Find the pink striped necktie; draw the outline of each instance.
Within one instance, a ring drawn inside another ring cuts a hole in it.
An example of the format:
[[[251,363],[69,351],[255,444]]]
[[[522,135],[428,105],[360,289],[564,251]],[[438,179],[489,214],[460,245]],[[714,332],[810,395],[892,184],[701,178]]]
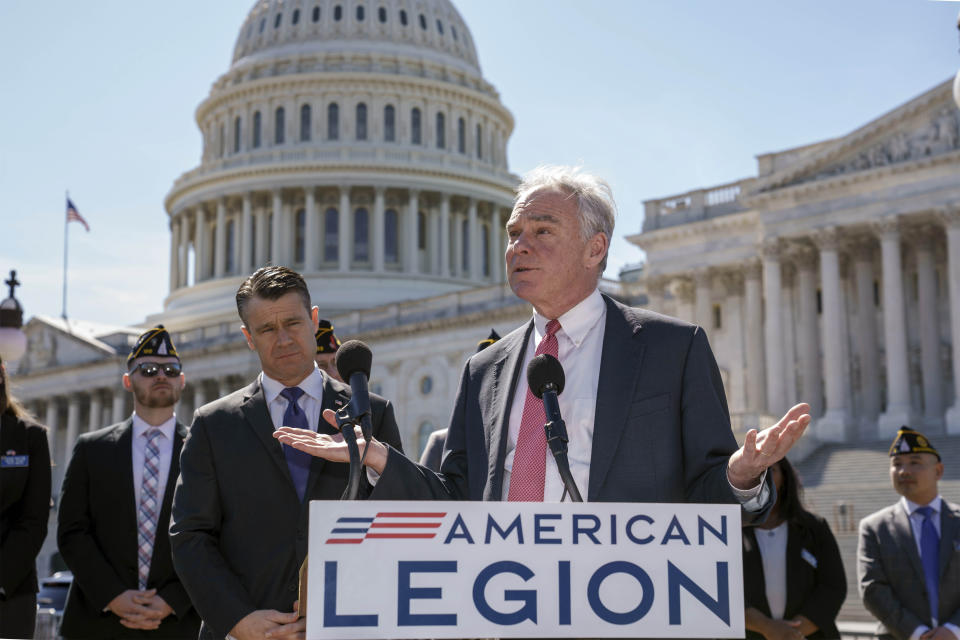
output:
[[[154,546],[160,507],[159,502],[159,471],[160,453],[157,439],[162,433],[159,428],[152,428],[145,432],[147,442],[144,454],[144,467],[141,485],[138,513],[138,582],[140,590],[146,590]]]
[[[544,498],[546,449],[547,445],[544,428],[546,417],[542,400],[538,399],[528,387],[515,449],[507,501],[525,501],[542,502]],[[557,320],[552,320],[546,324],[546,333],[537,348],[535,355],[548,354],[558,358],[558,342],[555,334],[561,327]]]

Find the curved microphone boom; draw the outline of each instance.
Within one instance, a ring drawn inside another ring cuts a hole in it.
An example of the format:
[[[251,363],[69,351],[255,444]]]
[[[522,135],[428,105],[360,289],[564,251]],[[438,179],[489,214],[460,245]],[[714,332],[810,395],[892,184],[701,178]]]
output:
[[[368,386],[368,381],[372,364],[372,353],[369,347],[361,341],[351,340],[342,344],[337,353],[337,369],[342,379],[349,382],[351,389],[351,398],[348,404],[340,409],[336,414],[338,427],[347,445],[350,458],[350,472],[347,486],[341,498],[343,500],[356,500],[359,494],[360,478],[366,453],[361,458],[356,439],[355,426],[359,425],[365,440],[369,442],[372,436],[372,425]]]
[[[527,378],[529,387],[533,394],[543,401],[546,420],[544,427],[548,444],[556,462],[559,474],[572,501],[583,502],[582,498],[570,471],[567,453],[568,437],[565,424],[562,418],[557,397],[563,391],[565,384],[565,375],[561,363],[550,354],[541,354],[532,359],[527,368]]]

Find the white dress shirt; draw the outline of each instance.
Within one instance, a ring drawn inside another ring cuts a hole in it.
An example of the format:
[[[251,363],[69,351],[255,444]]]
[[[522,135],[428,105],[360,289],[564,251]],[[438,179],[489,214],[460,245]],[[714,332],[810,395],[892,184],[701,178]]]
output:
[[[158,502],[162,504],[171,464],[176,424],[176,419],[175,415],[160,425],[150,425],[134,412],[132,416],[132,457],[134,489],[137,508],[140,504],[140,494],[144,470],[145,452],[147,442],[146,433],[149,429],[160,428],[161,434],[155,441],[159,450],[158,491]]]
[[[754,533],[761,556],[765,587],[765,592],[772,620],[782,620],[785,612],[787,593],[787,562],[786,553],[788,538],[788,523],[785,521],[776,527],[771,529],[754,528]]]
[[[297,385],[304,392],[297,401],[306,416],[308,428],[313,431],[317,431],[321,412],[323,389],[323,375],[315,364],[312,372]],[[287,399],[280,394],[286,387],[281,383],[273,379],[265,373],[261,372],[261,384],[272,422],[275,428],[284,426],[283,420],[288,404]]]

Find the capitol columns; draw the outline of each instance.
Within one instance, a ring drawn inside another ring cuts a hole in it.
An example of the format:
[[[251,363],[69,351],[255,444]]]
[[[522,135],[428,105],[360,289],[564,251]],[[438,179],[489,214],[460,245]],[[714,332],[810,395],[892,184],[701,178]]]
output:
[[[272,196],[272,215],[270,260],[275,265],[285,265],[287,261],[283,251],[284,247],[283,239],[284,219],[282,192],[279,188],[273,191]]]
[[[404,271],[409,274],[414,274],[418,273],[419,253],[419,191],[410,188],[405,228],[405,245],[403,254],[405,259]]]
[[[668,277],[660,275],[651,275],[646,277],[645,281],[648,299],[647,308],[658,313],[663,313],[663,309],[665,288],[668,283]]]
[[[379,273],[384,272],[385,256],[385,189],[382,187],[374,187],[374,196],[373,219],[369,229],[370,233],[369,238],[370,245],[372,249],[372,268],[374,272]]]
[[[440,222],[440,266],[439,275],[445,278],[450,277],[450,205],[450,195],[447,193],[441,193]]]
[[[87,431],[93,431],[105,426],[102,421],[103,419],[102,398],[100,389],[94,389],[90,391],[90,400],[88,416],[88,426]]]
[[[499,283],[503,280],[502,275],[505,261],[504,252],[501,245],[502,241],[502,232],[503,226],[501,222],[500,211],[500,207],[497,203],[493,202],[491,204],[490,242],[489,246],[490,254],[489,260],[490,266],[490,279],[492,283]]]
[[[710,326],[712,281],[712,274],[708,267],[701,267],[694,270],[695,302],[694,319],[694,323],[705,328]]]
[[[876,306],[874,296],[874,243],[866,238],[862,238],[852,245],[854,261],[854,273],[857,296],[857,310],[855,338],[859,369],[859,387],[861,395],[863,420],[875,425],[881,409],[880,382],[879,374],[880,370],[876,320]]]
[[[939,334],[937,318],[936,277],[934,262],[934,230],[927,224],[917,230],[914,240],[917,272],[919,327],[919,334],[921,346],[921,372],[923,388],[924,417],[928,422],[939,423],[944,411],[940,371]]]
[[[763,306],[760,261],[752,258],[743,265],[745,302],[746,371],[747,389],[747,406],[754,412],[766,412],[766,398],[763,323]]]
[[[743,273],[738,269],[722,271],[719,279],[725,294],[723,306],[723,325],[730,329],[733,352],[739,354],[743,352],[744,335],[743,330],[743,303],[744,281]],[[747,407],[746,382],[742,358],[732,358],[731,363],[730,378],[732,382],[730,392],[730,403],[735,411],[742,411]]]
[[[767,408],[769,413],[780,416],[786,409],[786,383],[784,363],[783,310],[782,280],[779,241],[775,238],[768,238],[761,247],[762,255],[765,318],[764,330],[767,382]]]
[[[312,185],[305,188],[305,217],[304,240],[304,264],[303,271],[309,273],[317,269],[318,230],[316,208],[315,189]]]
[[[119,423],[125,419],[126,395],[127,392],[121,388],[114,388],[112,396],[111,419],[112,423]]]
[[[49,452],[51,460],[55,460],[55,453],[56,435],[59,427],[58,420],[59,413],[58,410],[58,400],[56,396],[51,396],[46,399],[45,419],[44,423],[48,430],[47,432]]]
[[[223,278],[225,273],[226,259],[226,202],[225,197],[220,197],[217,201],[215,236],[214,267],[214,277],[218,279]]]
[[[258,268],[266,265],[269,258],[269,246],[268,242],[269,234],[268,224],[269,218],[267,211],[262,207],[256,215],[255,254],[256,265]]]
[[[812,246],[804,245],[793,255],[797,270],[796,279],[796,289],[798,313],[797,332],[797,346],[800,375],[800,399],[811,406],[811,416],[818,417],[823,413],[822,398],[822,372],[820,360],[820,344],[818,334],[817,301],[817,256],[816,251]]]
[[[64,461],[68,461],[71,455],[79,433],[80,398],[78,394],[74,393],[68,396],[67,417],[67,427],[65,445]]]
[[[899,219],[895,215],[874,223],[874,229],[880,239],[882,262],[884,341],[886,357],[887,391],[887,408],[878,421],[879,436],[888,437],[895,433],[901,425],[909,425],[913,423],[908,374],[908,358],[902,272]]]
[[[350,197],[350,185],[340,185],[339,189],[340,193],[340,200],[338,216],[338,246],[339,272],[349,272],[351,268],[352,257],[351,226],[351,221],[352,217],[350,209],[351,204]]]
[[[179,285],[179,268],[179,253],[180,229],[181,221],[173,216],[171,216],[170,225],[171,238],[170,255],[169,280],[169,287],[171,294]]]
[[[242,203],[241,220],[238,232],[236,236],[239,249],[239,256],[237,261],[238,271],[241,275],[247,274],[251,269],[251,262],[252,260],[251,251],[253,247],[251,241],[252,221],[252,196],[250,192],[244,192],[242,195]]]
[[[205,212],[203,204],[198,204],[195,213],[194,254],[194,283],[197,284],[205,279],[205,273],[204,266],[207,260],[206,251],[206,227]]]
[[[480,254],[481,244],[479,240],[478,206],[476,198],[468,198],[468,232],[467,245],[463,248],[467,253],[469,272],[469,277],[472,281],[477,282],[481,280],[481,271],[482,259]]]
[[[186,286],[188,282],[188,257],[189,235],[189,226],[187,217],[185,211],[179,213],[179,229],[180,235],[178,257],[178,287]]]
[[[955,204],[939,212],[939,217],[946,227],[947,245],[947,264],[951,336],[954,391],[954,405],[946,412],[946,420],[947,432],[952,435],[960,434],[960,205]]]
[[[815,435],[822,441],[841,442],[846,440],[850,418],[844,376],[846,365],[844,361],[844,325],[839,253],[840,237],[836,228],[829,227],[816,231],[812,239],[819,248],[822,310],[823,316],[823,343],[826,402],[826,410],[821,418],[815,423]]]

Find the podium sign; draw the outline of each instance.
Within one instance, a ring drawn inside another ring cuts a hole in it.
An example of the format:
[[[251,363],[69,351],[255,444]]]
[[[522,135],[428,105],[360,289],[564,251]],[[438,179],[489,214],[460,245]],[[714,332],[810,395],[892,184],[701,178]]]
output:
[[[310,504],[310,522],[307,639],[336,638],[688,637],[744,637],[740,509],[734,505],[603,503],[410,502],[377,501],[339,502],[315,501]]]

